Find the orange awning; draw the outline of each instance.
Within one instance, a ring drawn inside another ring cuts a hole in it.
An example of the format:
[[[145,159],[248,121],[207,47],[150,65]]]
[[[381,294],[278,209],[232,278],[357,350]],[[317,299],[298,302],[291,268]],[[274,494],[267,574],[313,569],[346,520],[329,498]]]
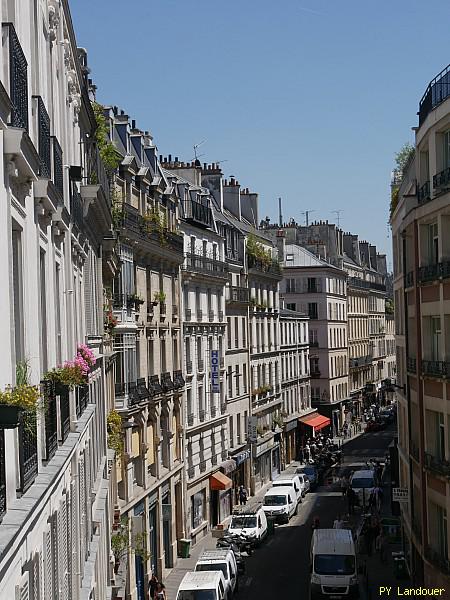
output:
[[[331,422],[329,418],[319,414],[303,418],[300,418],[300,421],[309,426],[314,428],[314,431],[318,431],[327,426],[330,425]]]
[[[232,486],[232,480],[224,474],[219,471],[210,476],[210,489],[212,490],[221,491],[230,489]]]

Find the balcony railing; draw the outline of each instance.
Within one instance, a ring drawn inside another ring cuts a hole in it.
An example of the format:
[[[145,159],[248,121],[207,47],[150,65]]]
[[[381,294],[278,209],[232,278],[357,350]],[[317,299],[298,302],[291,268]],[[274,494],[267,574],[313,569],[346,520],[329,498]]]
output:
[[[205,460],[201,460],[203,461],[200,461],[199,466],[200,472],[202,472],[206,471],[207,465],[206,461]]]
[[[151,396],[150,392],[147,386],[147,382],[145,378],[138,378],[136,382],[136,391],[139,398],[139,401],[144,402],[150,398]]]
[[[222,279],[228,279],[228,266],[225,262],[199,254],[191,253],[187,253],[185,256],[185,261],[181,268],[186,272],[197,273],[206,275]]]
[[[244,304],[249,303],[250,299],[249,294],[249,289],[244,287],[231,286],[227,290],[227,302],[232,303],[239,303]]]
[[[150,241],[161,247],[181,254],[183,251],[183,236],[165,229],[157,229],[148,225],[139,211],[129,204],[123,203],[123,209],[124,213],[122,221],[122,226],[145,241]]]
[[[64,194],[64,181],[63,158],[63,152],[61,147],[56,137],[52,135],[51,139],[52,145],[53,173],[53,183],[57,191],[63,200]]]
[[[171,378],[171,373],[167,372],[161,374],[161,386],[164,392],[167,393],[173,390],[174,389],[174,385]]]
[[[183,387],[185,385],[185,381],[181,370],[177,370],[173,372],[173,384],[175,388],[175,389],[179,389]]]
[[[418,271],[418,279],[420,283],[432,281],[442,278],[450,278],[450,262],[446,261],[444,262],[436,263],[420,267]]]
[[[450,64],[436,76],[429,84],[419,104],[419,126],[423,124],[428,114],[438,105],[446,99],[450,94]]]
[[[192,319],[192,310],[190,309],[185,309],[185,320],[187,321],[191,321]]]
[[[441,378],[446,378],[450,377],[450,362],[427,360],[422,360],[422,374],[436,377]]]
[[[193,200],[187,200],[185,203],[185,215],[186,219],[190,220],[196,223],[205,227],[211,227],[213,222],[212,213],[211,208]]]
[[[149,377],[148,383],[148,387],[151,394],[153,396],[159,395],[163,393],[163,388],[159,380],[159,376],[157,375],[153,375]]]
[[[405,276],[405,280],[404,284],[406,288],[413,287],[414,285],[414,271],[409,271]]]
[[[38,138],[38,152],[40,160],[40,174],[42,177],[49,178],[51,177],[51,168],[50,119],[42,98],[40,96],[36,96],[37,106]]]
[[[450,187],[450,167],[440,172],[433,176],[433,189],[438,190],[442,188],[446,188]]]
[[[280,265],[278,261],[274,260],[267,261],[263,261],[249,254],[247,258],[248,264],[248,269],[253,269],[258,271],[278,278],[282,278],[282,270]]]
[[[70,430],[70,410],[69,391],[68,387],[64,386],[61,390],[60,397],[60,419],[61,423],[60,434],[60,439],[62,443],[66,440]]]
[[[7,504],[6,499],[6,479],[5,456],[5,449],[4,430],[0,428],[0,521],[5,513]]]
[[[450,478],[450,462],[444,459],[434,456],[429,453],[425,453],[425,467],[432,472],[442,476]]]
[[[386,285],[381,283],[369,281],[354,277],[348,278],[348,285],[350,286],[368,290],[371,289],[377,291],[386,291]]]
[[[210,322],[213,322],[214,320],[215,315],[213,310],[209,310],[211,311],[208,311],[208,318]]]
[[[101,185],[109,204],[110,202],[110,185],[108,176],[103,163],[101,159],[97,144],[91,141],[86,144],[86,164],[85,175],[86,175],[84,183],[91,185]]]
[[[417,363],[416,358],[408,357],[407,360],[407,372],[412,373],[416,373],[417,369]]]
[[[310,371],[310,377],[313,378],[320,378],[321,376],[321,371],[317,369]]]
[[[431,194],[430,181],[426,181],[418,190],[417,197],[418,195],[418,203],[421,204],[426,202],[430,200],[431,198]]]
[[[32,484],[38,473],[37,428],[35,414],[22,413],[21,422],[18,429],[19,437],[19,459],[20,481],[18,491],[24,493]]]
[[[205,368],[204,363],[204,359],[198,359],[198,370],[202,372],[203,372]]]
[[[206,411],[204,410],[200,410],[199,413],[199,418],[200,422],[204,422],[206,418]]]
[[[192,374],[193,370],[193,365],[192,361],[187,361],[186,364],[186,371],[188,374]]]
[[[9,45],[9,64],[10,86],[10,97],[12,105],[11,125],[15,127],[23,128],[28,131],[29,126],[28,113],[28,90],[27,67],[27,62],[12,22],[3,25],[8,29]]]
[[[195,414],[191,413],[187,415],[187,422],[188,426],[192,426],[194,423],[194,415]]]
[[[78,227],[81,231],[84,227],[83,206],[81,196],[77,190],[73,186],[70,201],[70,210],[71,216],[74,222]]]
[[[57,416],[56,395],[55,395],[53,382],[49,381],[41,381],[41,388],[46,409],[45,416],[45,460],[49,461],[53,457],[56,452],[58,445]]]
[[[309,340],[309,346],[312,347],[319,347],[319,343],[318,340]]]
[[[450,562],[447,556],[445,556],[444,551],[439,552],[438,550],[434,549],[426,545],[424,554],[426,559],[436,567],[443,573],[446,575],[450,575]]]
[[[87,406],[89,397],[89,385],[84,385],[76,388],[76,410],[77,418],[80,418]]]
[[[371,365],[373,360],[373,357],[369,355],[364,356],[352,358],[349,358],[349,366],[350,368],[354,368],[366,366]]]

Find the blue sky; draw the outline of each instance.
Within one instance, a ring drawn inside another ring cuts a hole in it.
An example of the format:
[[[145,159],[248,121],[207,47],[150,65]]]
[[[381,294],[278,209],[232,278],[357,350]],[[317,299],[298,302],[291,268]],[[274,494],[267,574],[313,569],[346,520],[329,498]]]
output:
[[[277,218],[279,196],[283,197],[283,215],[303,222],[302,210],[314,210],[309,219],[337,220],[332,210],[341,210],[341,226],[391,254],[388,227],[389,182],[394,154],[405,141],[414,141],[411,127],[417,124],[418,103],[430,79],[450,62],[449,42],[450,2],[442,0],[378,0],[285,0],[278,2],[263,0],[127,0],[71,0],[71,7],[78,45],[86,47],[100,102],[118,105],[137,121],[138,127],[152,131],[160,153],[190,160],[194,157],[193,144],[207,140],[198,150],[202,162],[221,161],[225,176],[234,175],[242,185],[260,194],[260,217]]]

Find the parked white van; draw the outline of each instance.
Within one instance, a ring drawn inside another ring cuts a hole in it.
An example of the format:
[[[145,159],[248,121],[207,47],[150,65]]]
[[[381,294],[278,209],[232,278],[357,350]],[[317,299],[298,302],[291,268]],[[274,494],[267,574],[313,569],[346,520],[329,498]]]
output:
[[[267,516],[273,517],[277,522],[288,523],[290,518],[296,513],[298,503],[292,487],[280,486],[281,487],[276,486],[268,490],[264,496],[263,505],[263,509]]]
[[[375,471],[371,469],[356,470],[351,477],[350,484],[352,488],[359,498],[361,503],[365,502],[366,506],[369,502],[370,496],[375,486]]]
[[[252,504],[248,504],[244,506],[238,506],[234,508],[230,524],[227,531],[231,534],[239,534],[255,540],[256,543],[261,542],[266,536],[268,532],[267,518],[262,506],[261,502]]]
[[[310,559],[311,570],[310,591],[310,600],[315,600],[319,598],[338,599],[344,600],[358,598],[359,594],[355,548],[351,530],[341,529],[316,529],[313,533],[311,544]]]
[[[279,486],[287,487],[291,487],[298,504],[302,502],[303,495],[303,491],[299,476],[296,474],[283,474],[273,481],[273,487],[281,487]]]
[[[226,590],[226,583],[222,571],[212,571],[208,572],[190,572],[186,573],[182,580],[178,589],[176,600],[229,600]]]
[[[198,560],[195,567],[195,572],[201,572],[222,571],[226,585],[226,589],[229,599],[238,588],[238,576],[236,560],[234,552],[230,549],[215,549],[203,551]]]

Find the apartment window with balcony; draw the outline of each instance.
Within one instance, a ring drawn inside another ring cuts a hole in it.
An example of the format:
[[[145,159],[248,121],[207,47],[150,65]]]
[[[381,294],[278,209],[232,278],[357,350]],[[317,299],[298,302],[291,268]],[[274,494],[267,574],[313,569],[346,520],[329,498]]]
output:
[[[61,319],[61,274],[61,269],[59,264],[56,264],[55,271],[55,324],[56,346],[56,364],[59,365],[62,363],[62,342]]]
[[[233,416],[230,416],[229,419],[229,439],[230,447],[234,447],[234,429]]]
[[[428,262],[430,265],[439,263],[439,248],[438,227],[438,223],[432,223],[427,226],[428,230]]]
[[[164,374],[167,370],[167,365],[166,342],[164,339],[160,339],[160,372]]]
[[[40,339],[41,361],[41,372],[44,373],[48,370],[47,349],[48,348],[47,341],[47,310],[46,301],[47,297],[46,272],[46,253],[41,248],[40,253],[40,261],[39,265],[40,269],[40,296],[39,300],[40,316]]]
[[[13,317],[14,327],[15,357],[16,364],[25,358],[24,353],[24,331],[23,308],[23,267],[22,244],[22,234],[21,230],[13,225],[12,234],[12,258],[13,280],[13,301],[14,313]]]
[[[248,391],[247,372],[247,365],[245,362],[243,365],[243,372],[242,376],[243,388],[244,393],[247,393]]]
[[[239,321],[238,317],[235,317],[234,320],[234,348],[239,348]]]
[[[448,532],[447,513],[446,509],[441,506],[436,504],[430,500],[429,503],[429,508],[430,528],[429,535],[430,545],[439,558],[446,560],[448,559]]]
[[[231,349],[231,339],[232,335],[231,324],[231,317],[227,317],[227,348],[230,349]]]
[[[441,356],[441,346],[442,342],[441,335],[441,318],[436,316],[431,318],[431,360],[435,361],[439,361]]]
[[[239,365],[236,366],[236,371],[235,375],[236,379],[236,396],[239,396],[240,394],[240,379],[241,375],[239,371],[240,371]]]
[[[287,309],[290,310],[295,311],[296,309],[296,303],[287,303],[286,306]]]
[[[242,317],[241,321],[242,327],[242,347],[245,348],[247,347],[247,336],[246,325],[246,321],[245,317]]]
[[[233,395],[233,391],[232,374],[232,367],[228,365],[227,376],[228,392],[228,396],[230,399]]]

